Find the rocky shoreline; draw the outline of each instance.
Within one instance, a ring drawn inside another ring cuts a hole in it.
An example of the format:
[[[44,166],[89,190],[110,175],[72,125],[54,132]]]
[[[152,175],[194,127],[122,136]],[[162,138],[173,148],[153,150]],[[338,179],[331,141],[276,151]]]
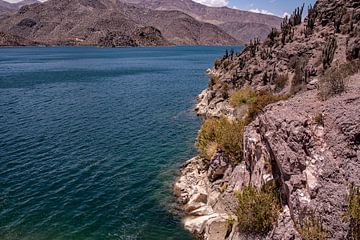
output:
[[[338,0],[330,4],[325,0],[318,0],[313,11],[317,12],[315,30],[311,38],[301,37],[309,23],[309,17],[304,24],[296,26],[291,40],[285,44],[274,45],[271,57],[264,57],[266,44],[255,46],[256,51],[248,47],[240,55],[223,57],[222,62],[227,61],[226,67],[220,67],[208,70],[209,77],[216,82],[199,94],[195,111],[206,119],[224,117],[230,121],[237,121],[243,117],[246,109],[231,106],[228,95],[250,86],[257,91],[269,91],[289,96],[279,101],[268,105],[243,129],[243,156],[241,162],[234,163],[219,147],[208,162],[198,156],[187,161],[180,170],[180,175],[174,185],[174,192],[185,216],[183,220],[184,227],[200,239],[212,240],[273,239],[277,240],[298,239],[351,239],[352,225],[342,217],[348,206],[349,184],[360,186],[360,111],[359,32],[348,34],[346,28],[349,24],[349,20],[338,23],[341,31],[332,37],[338,42],[333,55],[337,77],[342,79],[345,89],[325,99],[321,97],[326,69],[318,62],[325,53],[324,46],[334,28],[332,21],[337,18],[334,8],[346,4],[348,12],[360,18],[360,5],[353,1],[346,2]],[[273,180],[278,181],[281,204],[279,216],[271,231],[265,234],[241,232],[237,216],[238,202],[235,193],[241,191],[248,186],[260,189]],[[305,221],[311,221],[318,237],[314,238],[307,236],[303,226]],[[274,76],[286,76],[290,78],[279,91],[276,81],[269,76],[269,71]],[[299,74],[304,74],[299,85],[295,86]],[[304,69],[296,69],[298,64],[305,64]],[[359,26],[359,19],[354,24],[356,30]],[[340,63],[346,64],[345,70],[340,67]],[[307,62],[302,62],[305,54]],[[289,58],[295,59],[295,64]]]
[[[341,223],[348,183],[353,182],[360,184],[360,149],[352,140],[360,129],[360,73],[352,77],[350,82],[351,90],[325,103],[317,100],[316,90],[306,92],[290,100],[281,102],[268,106],[265,113],[258,118],[246,128],[244,137],[245,161],[235,166],[231,165],[225,156],[219,150],[212,158],[208,167],[204,163],[203,159],[198,156],[187,161],[180,169],[180,175],[174,185],[174,191],[181,208],[185,214],[183,221],[185,228],[201,239],[212,240],[226,239],[230,240],[247,239],[302,239],[296,228],[296,219],[307,209],[314,209],[328,215],[324,222],[332,231],[336,239],[344,239],[349,226],[345,223]],[[260,187],[274,178],[274,173],[268,166],[269,161],[277,166],[283,182],[284,191],[288,193],[286,197],[290,202],[284,206],[276,226],[267,236],[251,236],[239,232],[236,217],[236,200],[234,193],[249,185]],[[326,129],[315,121],[319,110],[324,116],[326,126],[331,126],[331,132]],[[303,98],[310,99],[314,103],[305,107],[301,104]],[[339,143],[336,139],[343,139]]]

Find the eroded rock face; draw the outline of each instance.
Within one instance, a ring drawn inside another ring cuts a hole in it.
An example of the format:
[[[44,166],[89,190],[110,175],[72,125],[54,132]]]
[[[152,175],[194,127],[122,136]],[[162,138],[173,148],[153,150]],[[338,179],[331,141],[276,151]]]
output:
[[[218,179],[223,178],[224,175],[226,171],[229,167],[230,161],[228,157],[224,155],[220,149],[218,149],[214,155],[212,157],[210,161],[210,165],[208,169],[208,173],[207,174],[209,181],[213,182]]]
[[[175,193],[183,211],[185,211],[186,217],[183,219],[184,227],[195,235],[202,238],[211,240],[224,239],[229,237],[233,230],[233,224],[230,223],[234,217],[231,213],[222,210],[222,203],[219,195],[221,194],[218,188],[218,183],[211,183],[208,177],[208,172],[201,158],[199,157],[195,157],[185,163],[181,170],[181,175],[174,185]],[[222,157],[218,156],[215,161]]]
[[[269,106],[264,114],[260,115],[255,121],[246,128],[245,135],[246,142],[245,147],[246,163],[257,163],[259,158],[268,158],[271,163],[273,177],[281,180],[281,188],[284,203],[289,207],[292,227],[300,222],[309,211],[313,212],[320,217],[331,239],[346,239],[349,228],[349,223],[345,222],[342,217],[346,204],[346,194],[350,183],[360,184],[360,162],[358,146],[352,141],[360,130],[360,74],[353,76],[348,92],[324,102],[319,102],[315,91],[311,91],[301,94],[286,102],[282,102]],[[324,126],[315,122],[314,117],[322,113],[324,117]],[[264,179],[269,174],[263,167],[260,179]],[[285,226],[278,225],[274,230],[283,232]],[[260,182],[253,178],[251,182],[255,185]],[[308,104],[303,104],[305,98]],[[256,151],[259,147],[262,151]]]
[[[287,240],[301,239],[301,223],[308,217],[313,217],[319,220],[326,232],[326,239],[348,239],[350,227],[349,223],[342,218],[347,206],[346,198],[350,184],[360,185],[360,73],[354,73],[350,79],[344,78],[347,91],[323,101],[319,101],[318,90],[326,67],[322,63],[323,47],[331,36],[338,41],[333,62],[353,64],[347,60],[359,59],[359,25],[360,6],[357,0],[318,0],[315,6],[317,13],[313,31],[310,36],[303,36],[307,23],[295,26],[292,37],[283,43],[276,37],[269,50],[269,41],[256,46],[255,54],[249,47],[237,55],[225,56],[215,68],[207,72],[213,78],[208,87],[198,97],[197,113],[205,117],[225,117],[231,120],[241,120],[244,116],[244,108],[231,106],[228,96],[241,88],[250,87],[257,92],[265,91],[274,95],[290,96],[288,99],[269,105],[262,110],[244,130],[244,152],[243,161],[236,165],[227,164],[226,157],[218,150],[211,159],[209,169],[204,169],[200,159],[189,169],[182,169],[182,181],[195,175],[199,177],[198,185],[202,188],[195,191],[191,188],[184,191],[190,199],[199,199],[198,191],[207,196],[205,201],[190,201],[184,205],[185,210],[190,202],[193,207],[188,213],[191,221],[186,220],[185,227],[204,239],[210,239],[215,230],[217,239],[266,239]],[[271,180],[276,180],[279,186],[282,211],[272,231],[265,236],[249,235],[240,232],[236,217],[237,203],[235,193],[250,185],[260,189]],[[232,226],[221,225],[222,220],[217,220],[215,225],[210,224],[211,220],[224,215],[226,219],[231,219]],[[285,85],[279,88],[273,79],[281,74],[288,77]],[[301,82],[297,85],[293,84],[296,79]],[[303,65],[301,70],[297,65]],[[346,9],[341,12],[335,10]]]
[[[175,185],[176,192],[187,214],[184,220],[185,227],[197,235],[205,239],[301,239],[298,229],[299,223],[311,212],[320,219],[330,239],[346,239],[349,231],[349,223],[342,218],[346,205],[346,197],[349,184],[354,183],[360,186],[360,149],[359,145],[360,127],[360,74],[356,74],[350,80],[347,92],[323,102],[319,101],[316,90],[304,92],[288,100],[269,105],[264,112],[246,128],[244,135],[244,161],[236,166],[231,166],[221,152],[217,151],[211,160],[209,170],[206,169],[201,158],[195,158],[186,163],[182,171],[181,176]],[[239,232],[236,220],[236,200],[234,193],[249,185],[260,188],[273,178],[280,181],[283,210],[274,229],[266,236],[253,236],[245,235]],[[314,119],[319,114],[323,115],[324,123],[319,123]],[[306,99],[308,104],[303,104]]]

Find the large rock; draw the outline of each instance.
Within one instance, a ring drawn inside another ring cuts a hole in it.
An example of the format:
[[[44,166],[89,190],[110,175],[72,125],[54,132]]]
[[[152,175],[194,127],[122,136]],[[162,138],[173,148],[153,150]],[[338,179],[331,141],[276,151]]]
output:
[[[210,161],[210,163],[208,171],[208,179],[212,182],[223,177],[225,173],[229,166],[230,162],[229,158],[225,155],[223,153],[219,148],[214,155],[212,157]]]
[[[342,218],[346,204],[346,197],[349,184],[353,182],[360,186],[360,167],[359,148],[356,140],[360,130],[360,75],[356,74],[349,83],[348,92],[324,102],[318,100],[316,91],[309,91],[298,95],[286,102],[282,102],[272,105],[250,125],[246,129],[244,138],[246,139],[245,150],[246,162],[251,166],[256,165],[263,156],[271,163],[271,169],[273,177],[280,180],[283,203],[289,207],[292,224],[294,226],[304,219],[308,212],[314,212],[316,216],[320,218],[328,234],[333,239],[345,239],[349,229],[349,223]],[[265,179],[269,173],[266,168],[250,169],[251,179],[251,184],[257,185],[265,183]],[[320,114],[324,115],[324,127],[314,119]],[[276,231],[283,232],[288,228],[288,223],[283,227],[277,226]],[[303,104],[306,99],[307,105]]]

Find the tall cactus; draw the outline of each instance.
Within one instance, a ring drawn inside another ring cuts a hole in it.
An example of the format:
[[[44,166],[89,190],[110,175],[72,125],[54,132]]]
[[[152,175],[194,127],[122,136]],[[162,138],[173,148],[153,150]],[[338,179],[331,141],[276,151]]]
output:
[[[323,68],[326,69],[331,66],[331,64],[334,58],[335,52],[337,48],[337,41],[335,37],[333,36],[331,36],[327,41],[323,50],[322,54],[322,58]]]
[[[312,34],[313,30],[315,26],[316,16],[317,18],[317,12],[316,8],[311,5],[308,8],[308,13],[307,22],[305,30],[305,35],[306,37]]]
[[[346,11],[344,8],[341,8],[337,10],[335,16],[334,21],[334,25],[335,31],[336,33],[340,33],[341,31],[341,29],[340,29],[343,17]]]
[[[295,9],[290,18],[290,23],[292,26],[296,26],[301,24],[302,20],[302,17],[305,4],[303,4],[302,7],[299,7]]]
[[[290,21],[288,17],[286,16],[283,20],[283,22],[281,24],[281,41],[283,45],[285,45],[287,41],[287,36],[290,34],[292,27],[290,23]]]

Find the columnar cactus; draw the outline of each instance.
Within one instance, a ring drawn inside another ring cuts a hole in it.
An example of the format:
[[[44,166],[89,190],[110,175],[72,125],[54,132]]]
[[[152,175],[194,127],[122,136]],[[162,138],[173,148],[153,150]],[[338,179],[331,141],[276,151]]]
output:
[[[296,26],[301,24],[302,20],[302,16],[304,8],[304,3],[303,6],[301,8],[299,7],[295,9],[290,18],[290,23],[292,26]]]
[[[335,31],[336,33],[340,33],[341,31],[340,27],[341,27],[342,20],[346,10],[345,10],[342,8],[341,8],[337,10],[334,20],[334,25]]]
[[[306,37],[312,34],[313,30],[314,29],[317,15],[317,10],[311,4],[308,8],[308,13],[307,22],[305,30],[305,35]]]
[[[331,66],[331,64],[334,58],[335,52],[337,48],[337,41],[335,37],[333,36],[329,38],[328,39],[322,53],[322,58],[323,68],[326,69]]]

